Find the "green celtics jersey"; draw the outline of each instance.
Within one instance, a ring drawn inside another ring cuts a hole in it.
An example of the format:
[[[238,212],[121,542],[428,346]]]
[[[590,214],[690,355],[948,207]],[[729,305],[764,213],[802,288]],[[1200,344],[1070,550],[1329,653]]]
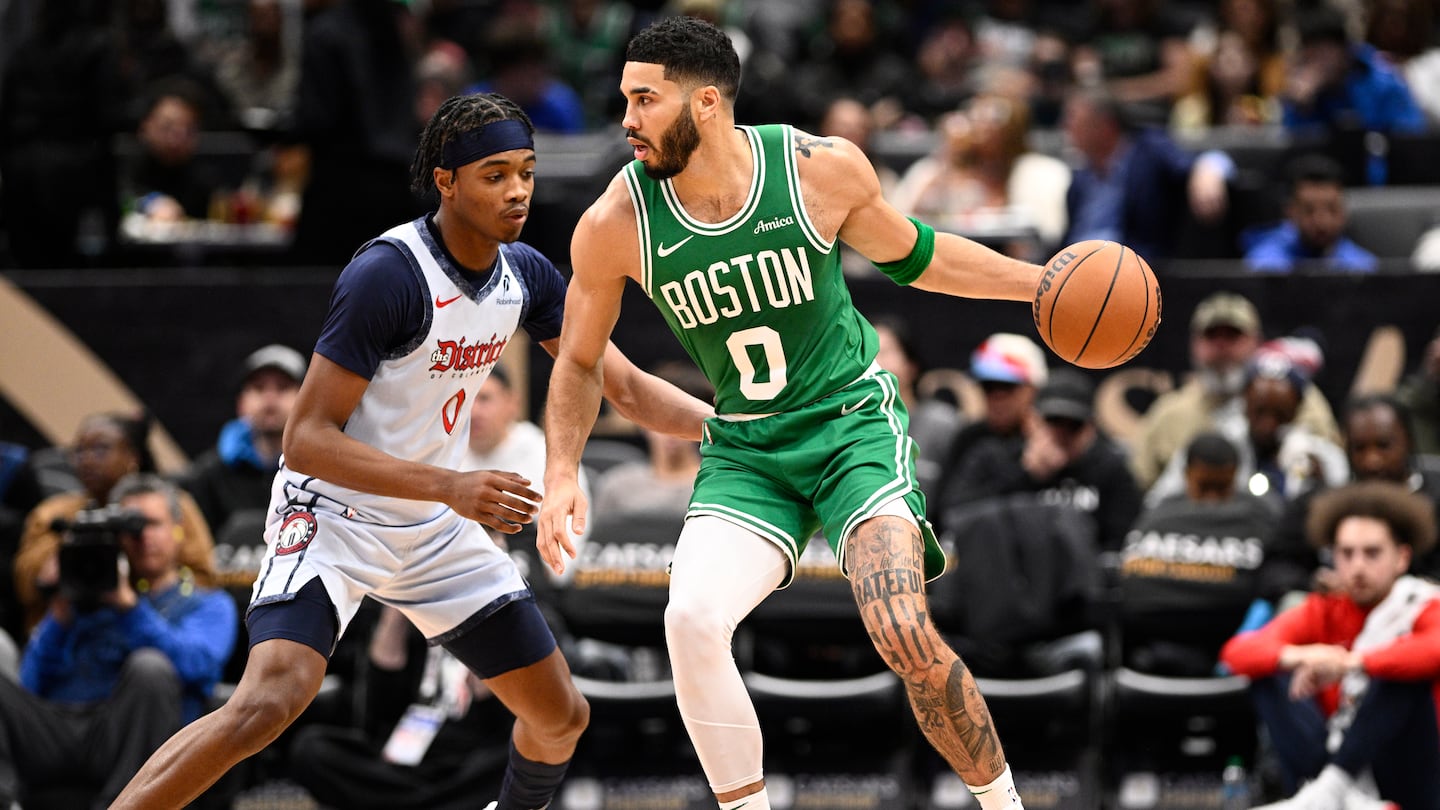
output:
[[[840,268],[839,245],[823,239],[808,217],[801,196],[793,129],[785,124],[738,128],[748,137],[754,162],[750,192],[738,213],[720,223],[696,221],[683,208],[670,180],[650,180],[638,160],[625,167],[624,175],[638,220],[642,286],[716,391],[716,409],[719,414],[763,414],[789,410],[815,401],[860,378],[876,356],[878,340],[872,327],[854,307]]]

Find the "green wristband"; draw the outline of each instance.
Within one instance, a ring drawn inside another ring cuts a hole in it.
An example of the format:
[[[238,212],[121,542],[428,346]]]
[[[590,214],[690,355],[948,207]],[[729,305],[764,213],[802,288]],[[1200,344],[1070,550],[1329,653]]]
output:
[[[918,234],[916,241],[910,253],[904,258],[893,262],[875,263],[877,268],[899,285],[909,285],[917,279],[929,265],[934,255],[935,233],[932,227],[913,217],[907,217],[916,226]]]

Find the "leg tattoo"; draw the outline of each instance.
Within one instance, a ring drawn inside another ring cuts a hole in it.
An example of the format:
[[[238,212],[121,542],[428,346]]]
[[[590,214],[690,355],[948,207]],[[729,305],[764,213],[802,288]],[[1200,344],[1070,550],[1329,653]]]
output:
[[[866,521],[853,534],[847,556],[851,563],[852,589],[871,640],[889,667],[903,679],[917,720],[927,739],[968,784],[983,785],[993,781],[1005,768],[1005,758],[987,706],[970,671],[943,640],[931,622],[925,598],[921,561],[923,557],[922,541],[915,529],[902,521],[883,517]]]

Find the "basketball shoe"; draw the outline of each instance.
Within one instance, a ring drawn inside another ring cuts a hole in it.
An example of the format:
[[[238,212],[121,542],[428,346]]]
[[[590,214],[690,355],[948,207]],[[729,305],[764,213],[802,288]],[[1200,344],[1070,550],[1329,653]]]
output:
[[[1253,808],[1253,810],[1401,810],[1396,804],[1372,797],[1358,787],[1346,772],[1333,764],[1325,768],[1315,779],[1307,783],[1289,799]]]

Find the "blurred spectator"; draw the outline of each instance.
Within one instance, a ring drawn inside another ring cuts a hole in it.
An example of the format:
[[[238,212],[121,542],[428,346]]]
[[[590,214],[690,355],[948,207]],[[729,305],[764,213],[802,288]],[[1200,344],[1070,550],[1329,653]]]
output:
[[[1318,497],[1307,526],[1311,544],[1331,549],[1340,587],[1336,592],[1310,595],[1297,607],[1282,612],[1261,629],[1236,635],[1222,650],[1221,658],[1233,672],[1252,678],[1251,693],[1281,770],[1287,796],[1300,787],[1292,801],[1267,808],[1391,808],[1356,786],[1369,772],[1382,799],[1425,810],[1440,807],[1440,771],[1433,767],[1440,755],[1436,691],[1440,681],[1440,586],[1405,574],[1413,554],[1428,551],[1435,543],[1434,507],[1397,484],[1373,482],[1350,485]]]
[[[1025,416],[1022,440],[998,439],[977,443],[949,484],[940,505],[942,513],[959,504],[1022,492],[1037,494],[1041,502],[1068,504],[1095,520],[1100,548],[1117,550],[1140,510],[1141,495],[1128,468],[1123,451],[1097,429],[1093,420],[1093,385],[1078,371],[1062,368],[1050,374],[1047,382],[1036,393],[1033,410]]]
[[[1414,438],[1412,452],[1420,454],[1440,454],[1440,329],[1426,344],[1422,356],[1413,373],[1406,377],[1397,390],[1397,398],[1408,407],[1413,417]]]
[[[1344,418],[1344,445],[1353,481],[1389,481],[1422,495],[1435,506],[1440,520],[1440,458],[1418,454],[1414,448],[1411,413],[1396,397],[1385,394],[1369,394],[1354,399],[1346,407]],[[1333,572],[1321,564],[1326,563],[1306,541],[1305,524],[1313,498],[1302,498],[1288,505],[1277,540],[1272,580],[1276,592],[1311,589],[1328,590],[1334,586]],[[1411,573],[1440,580],[1440,552],[1432,549],[1429,553],[1413,555]]]
[[[904,101],[906,110],[928,122],[961,105],[976,91],[989,64],[981,61],[972,30],[964,14],[957,10],[944,15],[928,27],[919,43],[914,60],[916,74]]]
[[[700,463],[700,451],[697,443],[642,428],[648,450],[648,461],[644,463],[623,462],[607,469],[595,482],[592,513],[597,516],[625,513],[668,514],[683,516],[688,509]],[[707,379],[689,363],[665,362],[656,367],[652,373],[702,401],[713,402],[714,392]]]
[[[1132,449],[1132,463],[1138,484],[1147,491],[1176,454],[1199,432],[1242,419],[1246,366],[1259,348],[1264,335],[1258,312],[1249,300],[1233,292],[1216,292],[1202,300],[1195,308],[1190,320],[1190,359],[1192,374],[1179,389],[1162,394],[1146,411]],[[1337,442],[1340,436],[1331,407],[1318,387],[1312,385],[1306,388],[1295,421],[1313,434]]]
[[[1032,111],[1032,122],[1037,128],[1056,129],[1061,125],[1065,100],[1073,86],[1074,80],[1070,57],[1071,47],[1069,40],[1063,33],[1052,28],[1039,28],[1037,32],[1031,58],[1025,70],[1033,80],[1028,91],[1029,104]]]
[[[216,446],[197,458],[179,483],[191,494],[217,538],[229,538],[232,517],[267,509],[280,456],[283,433],[308,364],[302,354],[287,346],[272,343],[253,352],[243,361],[235,405],[235,417],[222,426]],[[242,549],[219,544],[216,555],[227,586],[252,584],[256,569]],[[246,539],[251,549],[263,549],[264,538],[258,533]],[[230,581],[233,574],[242,581]],[[258,553],[252,561],[258,565]]]
[[[891,202],[901,209],[959,232],[982,235],[987,228],[1033,229],[1037,238],[1033,244],[1010,244],[1004,252],[1035,261],[1058,243],[1066,228],[1066,193],[1070,180],[1070,169],[1059,159],[1032,151],[1028,145],[1029,121],[1028,109],[1022,100],[986,93],[973,97],[962,110],[943,116],[938,127],[943,137],[938,154],[918,160],[907,171]]]
[[[530,488],[544,494],[545,438],[540,426],[522,418],[521,398],[505,367],[496,365],[482,385],[471,404],[467,454],[461,466],[461,470],[498,470],[514,473],[528,479]],[[505,547],[506,535],[486,528],[497,544]],[[584,471],[580,470],[580,486],[588,498],[590,486]],[[588,534],[588,529],[574,538],[578,548]],[[522,569],[533,581],[533,572]]]
[[[1183,677],[1204,677],[1215,673],[1221,646],[1241,626],[1252,603],[1260,594],[1261,567],[1280,515],[1272,503],[1235,487],[1240,456],[1235,445],[1218,432],[1206,431],[1195,436],[1184,450],[1184,491],[1144,510],[1124,539],[1119,572],[1122,654],[1125,665],[1142,672]]]
[[[517,15],[496,21],[488,35],[485,51],[488,57],[488,74],[466,92],[496,92],[513,100],[525,111],[537,131],[570,134],[585,131],[585,111],[579,95],[573,87],[556,77],[548,47],[530,22]]]
[[[1287,59],[1281,45],[1282,15],[1278,0],[1220,0],[1214,19],[1202,22],[1191,32],[1190,46],[1197,59],[1213,67],[1220,58],[1220,49],[1233,47],[1231,43],[1242,46],[1254,73],[1253,91],[1258,98],[1276,104],[1284,85]],[[1273,112],[1279,116],[1278,106]]]
[[[1376,49],[1403,75],[1411,94],[1430,120],[1431,128],[1440,125],[1440,40],[1436,36],[1436,25],[1440,10],[1431,0],[1372,0],[1368,24],[1365,28],[1365,40]]]
[[[920,158],[906,168],[890,200],[901,211],[919,218],[948,223],[952,217],[986,205],[987,190],[973,168],[975,132],[968,115],[962,110],[954,110],[939,117],[935,124],[936,146],[930,155]]]
[[[112,490],[125,474],[155,471],[148,447],[149,420],[116,414],[93,414],[81,422],[71,452],[76,472],[85,490],[55,495],[45,499],[30,512],[14,564],[15,587],[25,615],[25,627],[28,631],[40,620],[59,581],[58,559],[61,537],[54,527],[56,520],[71,520],[79,511],[112,503]],[[179,545],[179,563],[192,571],[199,585],[209,586],[214,583],[213,539],[204,518],[191,497],[182,491],[178,497],[182,513],[179,522],[184,533]]]
[[[131,92],[121,69],[119,49],[108,27],[109,3],[102,0],[45,0],[40,6],[33,34],[18,44],[5,68],[0,110],[0,207],[14,261],[26,268],[74,266],[99,261],[108,249],[118,221],[115,163],[111,143],[113,135],[126,129],[126,108]]]
[[[895,376],[899,387],[899,395],[909,414],[909,435],[917,445],[916,476],[921,492],[932,493],[938,479],[943,456],[963,421],[957,405],[934,397],[920,397],[915,386],[926,370],[918,352],[919,346],[905,322],[898,318],[875,318],[872,323],[880,340],[876,359],[878,365]]]
[[[470,83],[471,63],[464,49],[456,43],[448,40],[432,41],[416,66],[417,87],[415,117],[422,124],[430,119],[446,99],[462,93],[466,85]]]
[[[129,86],[142,92],[161,83],[176,81],[190,84],[193,103],[199,108],[200,117],[218,129],[230,129],[234,124],[233,110],[218,83],[212,67],[198,58],[187,43],[180,39],[169,24],[167,0],[122,0],[112,5],[121,52],[121,69]],[[127,100],[148,106],[149,98],[144,94]],[[132,120],[138,120],[146,109],[132,110]]]
[[[427,647],[421,634],[396,609],[384,606],[369,642],[364,675],[362,726],[308,725],[298,730],[290,746],[293,776],[309,793],[329,807],[360,808],[424,807],[428,810],[468,810],[476,806],[476,797],[498,794],[508,758],[509,736],[515,719],[485,685],[442,647]],[[416,726],[432,724],[435,729],[433,737],[416,736]]]
[[[1353,42],[1338,11],[1324,7],[1299,15],[1299,45],[1289,70],[1284,95],[1284,124],[1293,131],[1352,129],[1380,131],[1417,131],[1426,127],[1426,120],[1402,77],[1370,45]]]
[[[1349,478],[1349,468],[1343,450],[1331,439],[1313,434],[1305,426],[1295,423],[1304,395],[1312,386],[1308,375],[1286,356],[1262,347],[1247,367],[1244,395],[1249,447],[1253,453],[1254,473],[1248,480],[1251,493],[1262,495],[1270,492],[1290,501],[1314,488],[1339,485]],[[1264,484],[1254,476],[1264,476]]]
[[[874,117],[869,109],[855,99],[847,96],[834,98],[827,107],[815,134],[825,137],[842,137],[859,147],[870,158],[881,184],[882,193],[888,199],[899,181],[899,176],[889,165],[876,160],[873,153]]]
[[[190,571],[181,564],[179,550],[184,533],[177,489],[152,474],[126,476],[115,488],[115,502],[124,510],[134,510],[145,525],[138,533],[118,530],[118,546],[109,562],[120,569],[108,591],[100,581],[84,587],[80,583],[55,599],[24,652],[20,685],[0,676],[0,805],[11,807],[17,800],[29,806],[30,793],[48,787],[91,787],[97,791],[97,806],[108,806],[153,750],[183,725],[199,716],[234,642],[235,610],[228,596],[197,585]]]
[[[1119,103],[1104,90],[1085,89],[1073,92],[1067,99],[1063,123],[1066,138],[1079,157],[1067,194],[1068,227],[1063,242],[1068,243],[1089,239],[1103,239],[1125,243],[1152,263],[1169,256],[1186,213],[1203,223],[1220,221],[1228,206],[1227,181],[1235,166],[1226,154],[1215,149],[1196,156],[1179,147],[1164,131],[1154,128],[1127,128]]]
[[[407,221],[426,211],[422,203],[410,194],[410,162],[419,140],[420,127],[414,119],[413,20],[406,6],[387,0],[339,0],[313,13],[305,22],[300,82],[295,115],[295,141],[307,148],[309,178],[301,203],[294,248],[296,260],[319,264],[342,263],[370,238],[399,222]]]
[[[935,489],[930,495],[930,521],[939,523],[943,504],[961,499],[959,475],[971,454],[983,443],[998,442],[1009,446],[1016,455],[1023,449],[1025,424],[1031,413],[1037,389],[1045,384],[1049,376],[1045,353],[1030,338],[1012,333],[995,333],[988,337],[971,355],[969,374],[979,384],[984,394],[985,408],[983,420],[964,425],[956,434],[945,455]]]
[[[1374,272],[1378,266],[1378,258],[1345,236],[1347,216],[1343,182],[1343,168],[1331,158],[1317,153],[1297,157],[1287,169],[1289,196],[1285,209],[1287,220],[1279,225],[1242,235],[1242,242],[1246,242],[1245,260],[1250,269],[1261,272],[1287,273],[1299,268],[1354,272]]]
[[[875,126],[872,112],[857,100],[847,96],[840,96],[832,100],[818,126],[816,134],[825,137],[842,137],[856,145],[869,157],[881,184],[882,194],[889,200],[899,183],[899,176],[889,165],[877,159],[872,150],[872,138]],[[877,271],[873,264],[852,248],[842,242],[839,246],[843,272],[850,277],[860,277],[873,276]]]
[[[1221,31],[1211,54],[1196,60],[1190,90],[1178,100],[1171,111],[1170,128],[1178,134],[1202,138],[1210,128],[1225,126],[1259,126],[1280,121],[1280,108],[1278,95],[1266,89],[1260,63],[1239,32]]]
[[[818,122],[829,99],[842,94],[854,97],[871,109],[876,118],[877,128],[888,129],[904,116],[904,102],[915,82],[915,70],[910,61],[890,49],[886,31],[881,30],[876,19],[877,8],[873,0],[835,0],[830,5],[824,29],[811,40],[805,56],[798,65],[792,65],[789,79],[790,93],[796,106],[789,117]]]
[[[1271,342],[1261,346],[1246,364],[1242,392],[1243,410],[1238,414],[1219,414],[1212,426],[1238,446],[1240,453],[1236,485],[1258,496],[1270,497],[1278,507],[1314,489],[1342,484],[1350,477],[1344,450],[1332,439],[1317,435],[1305,426],[1294,423],[1300,406],[1312,386],[1309,373]],[[1147,505],[1154,505],[1184,489],[1184,460],[1178,453],[1146,495]]]
[[[986,0],[973,19],[972,28],[980,58],[986,64],[1013,67],[1024,67],[1029,64],[1034,51],[1039,19],[1033,0]]]
[[[194,85],[181,79],[170,79],[152,88],[137,131],[139,151],[121,166],[121,211],[136,214],[151,223],[172,223],[187,219],[203,220],[209,217],[212,201],[221,190],[222,181],[217,170],[196,155],[204,120]]]
[[[633,30],[635,11],[633,4],[616,0],[552,0],[540,4],[540,32],[552,55],[557,76],[580,94],[587,127],[594,129],[610,125],[619,117],[611,115],[617,94],[625,46]]]
[[[1101,0],[1092,6],[1094,16],[1074,55],[1076,75],[1087,84],[1105,83],[1119,101],[1150,111],[1147,121],[1158,123],[1167,120],[1171,103],[1184,92],[1192,67],[1192,57],[1188,42],[1189,24],[1168,5],[1158,0]]]
[[[244,37],[221,51],[217,59],[216,78],[240,124],[247,129],[273,131],[282,130],[290,125],[298,88],[300,65],[300,19],[298,5],[290,0],[248,0],[246,7],[247,26]]]
[[[1432,127],[1440,125],[1440,40],[1436,39],[1437,6],[1430,0],[1371,0],[1366,31],[1366,41],[1404,77],[1407,86],[1416,102],[1426,114]]]

